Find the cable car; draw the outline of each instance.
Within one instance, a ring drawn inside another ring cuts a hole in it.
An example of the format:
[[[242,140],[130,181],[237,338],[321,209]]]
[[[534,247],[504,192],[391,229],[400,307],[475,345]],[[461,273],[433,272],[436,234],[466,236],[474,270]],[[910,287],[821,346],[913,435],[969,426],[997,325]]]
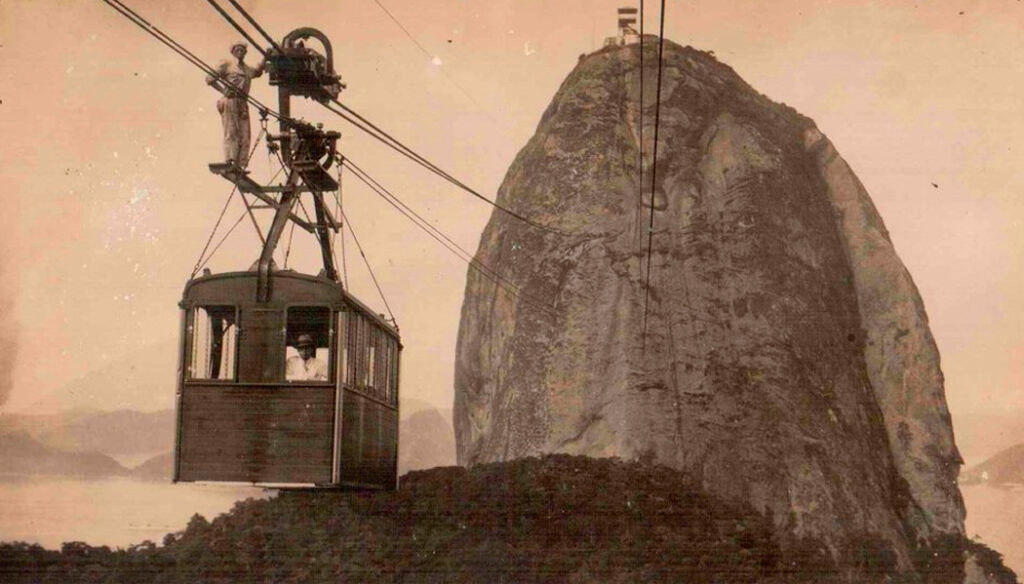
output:
[[[257,272],[234,272],[200,277],[187,282],[182,303],[182,367],[179,373],[176,481],[236,481],[263,484],[289,484],[322,487],[395,488],[397,467],[398,377],[401,343],[396,330],[330,279],[288,271],[274,271],[274,296],[266,302],[256,302]],[[310,342],[317,361],[327,365],[321,374],[306,377],[293,375],[288,366],[297,361],[301,343]]]
[[[324,202],[324,194],[338,188],[338,183],[326,172],[337,157],[334,144],[339,136],[287,117],[291,95],[337,95],[340,78],[324,63],[331,63],[330,43],[315,29],[297,29],[267,58],[273,84],[279,86],[281,134],[275,138],[289,176],[284,186],[260,186],[237,164],[210,164],[210,169],[274,210],[274,219],[266,235],[259,260],[249,270],[195,276],[186,283],[181,303],[181,337],[176,399],[177,421],[174,482],[240,482],[279,487],[396,489],[397,483],[399,368],[402,347],[397,328],[346,291],[335,269],[330,231],[340,227]],[[289,220],[316,236],[320,243],[325,269],[316,276],[275,267],[273,252]],[[311,193],[317,219],[302,220],[292,212],[301,194]],[[312,37],[321,40],[327,52],[326,59],[297,42]]]

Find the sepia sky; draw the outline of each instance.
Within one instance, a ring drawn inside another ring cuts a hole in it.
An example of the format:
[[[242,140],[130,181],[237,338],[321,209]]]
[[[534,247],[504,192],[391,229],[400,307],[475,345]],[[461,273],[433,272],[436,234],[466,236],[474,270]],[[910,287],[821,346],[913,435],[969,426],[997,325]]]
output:
[[[75,407],[154,409],[173,406],[179,294],[231,189],[205,167],[220,156],[220,121],[202,74],[98,0],[0,0],[0,172],[4,187],[0,223],[0,411],[50,411]],[[668,2],[666,37],[714,53],[758,90],[816,120],[867,187],[922,294],[942,356],[951,411],[957,414],[1024,410],[1024,202],[1024,116],[1018,115],[1024,88],[1024,3],[998,0],[910,1],[704,0]],[[318,27],[334,42],[336,67],[348,85],[343,101],[461,180],[492,197],[516,153],[532,134],[546,105],[581,54],[595,50],[615,29],[617,0],[380,0],[420,44],[415,44],[373,0],[240,1],[277,38],[300,26]],[[345,208],[401,327],[404,347],[403,397],[452,406],[453,355],[467,267],[349,176],[342,185]],[[344,132],[340,150],[464,247],[474,252],[491,208],[406,161],[312,103],[295,103],[293,114]],[[238,36],[204,0],[123,0],[211,65],[222,59]],[[258,239],[244,220],[208,265],[215,272],[244,269],[259,255]],[[383,307],[349,239],[346,267],[352,292],[383,313]],[[320,255],[300,229],[289,264],[316,273]],[[269,179],[267,155],[261,145],[251,166],[257,179]],[[253,94],[270,105],[277,101],[265,78],[254,81]],[[226,210],[222,234],[244,211],[236,198]],[[648,1],[647,32],[657,33],[657,2]]]

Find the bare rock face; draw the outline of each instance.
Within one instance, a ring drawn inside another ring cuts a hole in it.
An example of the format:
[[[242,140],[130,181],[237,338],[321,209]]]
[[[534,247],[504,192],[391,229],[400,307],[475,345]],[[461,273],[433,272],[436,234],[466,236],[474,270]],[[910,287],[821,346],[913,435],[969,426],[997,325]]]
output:
[[[548,233],[496,212],[482,234],[477,260],[503,274],[502,284],[469,272],[457,347],[455,424],[459,463],[469,465],[551,452],[648,460],[688,471],[711,492],[755,505],[771,517],[780,533],[823,541],[833,556],[849,558],[866,549],[868,559],[911,574],[920,545],[963,534],[964,508],[955,481],[960,463],[945,402],[938,354],[920,298],[863,186],[809,119],[762,96],[708,54],[666,42],[661,98],[657,169],[653,197],[640,195],[640,139],[644,141],[643,177],[650,194],[656,96],[656,41],[646,46],[642,105],[638,45],[606,49],[582,59],[557,93],[532,138],[515,159],[498,194],[499,203],[563,233]],[[654,207],[649,299],[645,290],[647,225]]]
[[[866,334],[864,353],[869,379],[882,409],[892,453],[902,478],[907,481],[918,511],[910,516],[916,534],[928,536],[938,533],[963,533],[964,508],[956,480],[962,460],[954,443],[951,420],[946,403],[938,350],[929,328],[922,300],[908,272],[896,254],[882,220],[863,186],[829,141],[815,129],[805,131],[805,142],[825,183],[853,274],[862,327]]]

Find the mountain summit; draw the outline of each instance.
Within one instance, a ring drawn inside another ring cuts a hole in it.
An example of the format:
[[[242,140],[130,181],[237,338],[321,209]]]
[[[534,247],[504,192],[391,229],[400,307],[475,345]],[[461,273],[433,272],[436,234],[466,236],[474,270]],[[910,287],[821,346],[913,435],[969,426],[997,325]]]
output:
[[[472,465],[552,452],[645,460],[687,471],[708,491],[759,508],[786,537],[818,540],[836,557],[869,544],[892,556],[900,572],[913,575],[920,550],[963,540],[964,505],[955,481],[961,460],[954,442],[937,350],[920,297],[864,187],[812,120],[763,96],[708,53],[666,42],[653,201],[651,191],[657,94],[657,39],[645,44],[644,71],[640,70],[639,45],[610,47],[582,58],[554,97],[534,135],[513,162],[498,193],[498,203],[563,233],[546,232],[496,212],[484,231],[475,259],[496,269],[517,290],[469,272],[459,332],[455,381],[455,424],[459,463]],[[645,312],[648,220],[654,208],[648,311]],[[646,194],[640,195],[641,165]]]

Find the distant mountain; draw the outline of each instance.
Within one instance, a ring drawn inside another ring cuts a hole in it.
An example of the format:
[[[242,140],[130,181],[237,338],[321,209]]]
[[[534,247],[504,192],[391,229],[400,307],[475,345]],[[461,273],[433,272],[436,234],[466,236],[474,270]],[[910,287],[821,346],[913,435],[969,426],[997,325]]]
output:
[[[31,440],[41,447],[63,452],[98,453],[114,457],[160,453],[132,469],[131,476],[146,480],[170,479],[175,421],[174,411],[169,409],[152,412],[143,412],[122,409],[108,412],[78,410],[46,415],[0,414],[0,437],[20,436]],[[399,470],[403,472],[455,464],[455,448],[451,409],[440,410],[429,403],[417,400],[403,400],[401,409]]]
[[[426,411],[444,411],[431,403],[413,398],[400,398],[400,412],[402,419],[406,419],[419,412]],[[451,410],[449,407],[448,409],[449,413]]]
[[[409,471],[455,465],[455,444],[451,410],[440,410],[430,406],[402,418],[400,422],[399,439],[399,475]]]
[[[172,477],[174,461],[173,452],[167,452],[155,456],[147,460],[141,464],[131,469],[131,475],[134,479],[149,481],[170,481]]]
[[[123,409],[114,411],[70,412],[48,415],[30,415],[8,414],[0,415],[0,436],[23,431],[42,444],[58,450],[83,452],[96,451],[112,456],[135,455],[170,450],[173,446],[175,418],[173,410],[168,409],[154,412],[143,412]]]
[[[0,435],[0,475],[28,476],[35,475],[55,475],[85,478],[94,478],[126,475],[129,471],[110,457],[97,452],[69,452],[51,448],[35,440],[27,432],[16,432]]]
[[[85,416],[64,425],[53,427],[41,433],[38,440],[54,448],[79,451],[98,451],[114,456],[156,452],[168,450],[173,447],[175,424],[174,410],[167,409],[154,412],[142,412],[130,410],[118,410]]]
[[[455,465],[455,446],[452,422],[452,410],[439,410],[424,402],[418,402],[412,407],[413,413],[402,418],[400,424],[400,433],[399,471],[402,475],[408,471]],[[131,477],[142,480],[170,480],[173,470],[173,454],[168,446],[168,451],[150,458],[141,464],[131,469]]]
[[[399,471],[402,475],[408,471],[455,465],[455,445],[453,428],[451,418],[452,410],[439,410],[428,405],[403,418],[400,423],[400,433]],[[173,452],[168,451],[150,458],[141,464],[131,469],[131,477],[141,480],[170,480],[173,470]]]
[[[1014,445],[1024,442],[1024,411],[1010,411],[995,413],[966,413],[953,415],[953,424],[956,442],[967,467],[972,467]]]
[[[1024,444],[1017,444],[1001,451],[985,461],[961,473],[959,481],[962,485],[981,484],[1006,487],[1017,485],[1024,486]]]

